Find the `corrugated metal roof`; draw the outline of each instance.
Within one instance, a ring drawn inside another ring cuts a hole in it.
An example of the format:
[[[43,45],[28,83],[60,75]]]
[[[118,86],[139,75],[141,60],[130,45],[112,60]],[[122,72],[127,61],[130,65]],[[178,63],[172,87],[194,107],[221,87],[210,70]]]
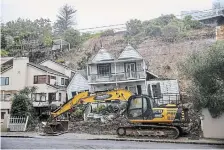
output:
[[[98,62],[103,61],[114,60],[114,58],[111,54],[107,52],[107,50],[102,47],[97,54],[93,57],[92,62]]]
[[[143,59],[143,58],[139,53],[138,51],[133,48],[129,43],[122,52],[118,58],[119,59],[127,59],[134,58]]]

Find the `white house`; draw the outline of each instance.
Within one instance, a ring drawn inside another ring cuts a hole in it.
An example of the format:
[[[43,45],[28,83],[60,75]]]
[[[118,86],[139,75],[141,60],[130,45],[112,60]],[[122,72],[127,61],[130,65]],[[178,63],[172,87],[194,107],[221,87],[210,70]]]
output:
[[[180,101],[180,92],[179,85],[177,79],[169,79],[153,78],[155,79],[150,79],[146,81],[147,87],[147,95],[148,95],[154,99],[155,99],[156,103],[160,105],[161,104],[175,103],[179,103]]]
[[[91,92],[98,91],[103,91],[112,89],[117,88],[125,88],[131,91],[133,92],[131,93],[145,94],[147,93],[146,86],[146,67],[145,62],[143,58],[131,45],[127,45],[125,49],[121,52],[120,56],[116,58],[109,53],[106,49],[102,48],[99,51],[89,62],[87,66],[87,68],[88,82],[91,87],[90,90]]]
[[[90,85],[88,83],[87,74],[86,70],[80,70],[76,72],[76,73],[71,80],[67,88],[67,93],[68,99],[70,99],[80,92],[85,91],[89,91],[90,87]]]
[[[2,64],[1,67],[5,66],[5,68],[1,70],[1,116],[5,116],[3,115],[10,112],[11,102],[12,95],[25,87],[29,87],[33,86],[37,87],[37,91],[32,95],[33,102],[33,106],[40,111],[42,108],[46,108],[51,104],[55,104],[58,106],[62,104],[66,101],[66,85],[68,85],[69,77],[55,70],[49,68],[45,66],[40,65],[29,62],[29,59],[26,57],[20,57],[18,58],[14,58]]]

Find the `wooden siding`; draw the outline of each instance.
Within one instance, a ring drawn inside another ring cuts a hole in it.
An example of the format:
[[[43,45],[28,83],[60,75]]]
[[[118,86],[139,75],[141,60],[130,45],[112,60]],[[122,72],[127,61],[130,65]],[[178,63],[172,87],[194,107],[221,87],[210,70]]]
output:
[[[86,90],[89,90],[90,89],[90,85],[89,87],[88,82],[81,74],[77,73],[73,78],[71,82],[67,88],[67,91],[68,99],[71,99],[72,97],[72,92],[78,92]]]
[[[93,64],[94,62],[98,62],[108,60],[113,60],[114,59],[113,56],[104,49],[100,49],[98,53],[96,54],[92,60]]]
[[[138,50],[135,50],[132,46],[128,45],[120,55],[118,59],[121,59],[134,58],[142,59],[143,57],[136,51]]]

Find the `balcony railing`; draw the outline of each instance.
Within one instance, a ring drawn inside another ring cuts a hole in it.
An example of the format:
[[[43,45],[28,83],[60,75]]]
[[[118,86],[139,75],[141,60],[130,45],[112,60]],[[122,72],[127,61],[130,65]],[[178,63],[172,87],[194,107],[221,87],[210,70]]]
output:
[[[115,73],[100,75],[102,74],[90,74],[88,80],[90,83],[105,82],[114,82],[133,80],[145,79],[146,77],[146,75],[144,71],[134,71],[136,72],[132,71],[134,72],[119,72],[115,74]]]

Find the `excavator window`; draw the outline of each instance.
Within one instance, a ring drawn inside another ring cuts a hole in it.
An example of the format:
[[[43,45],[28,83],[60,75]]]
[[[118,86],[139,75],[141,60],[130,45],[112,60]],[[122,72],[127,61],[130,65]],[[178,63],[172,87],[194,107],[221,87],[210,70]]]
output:
[[[144,96],[133,96],[129,99],[128,106],[128,117],[131,118],[139,119],[143,119],[144,115],[148,110],[149,109],[151,109],[151,105],[150,100],[148,97]]]

